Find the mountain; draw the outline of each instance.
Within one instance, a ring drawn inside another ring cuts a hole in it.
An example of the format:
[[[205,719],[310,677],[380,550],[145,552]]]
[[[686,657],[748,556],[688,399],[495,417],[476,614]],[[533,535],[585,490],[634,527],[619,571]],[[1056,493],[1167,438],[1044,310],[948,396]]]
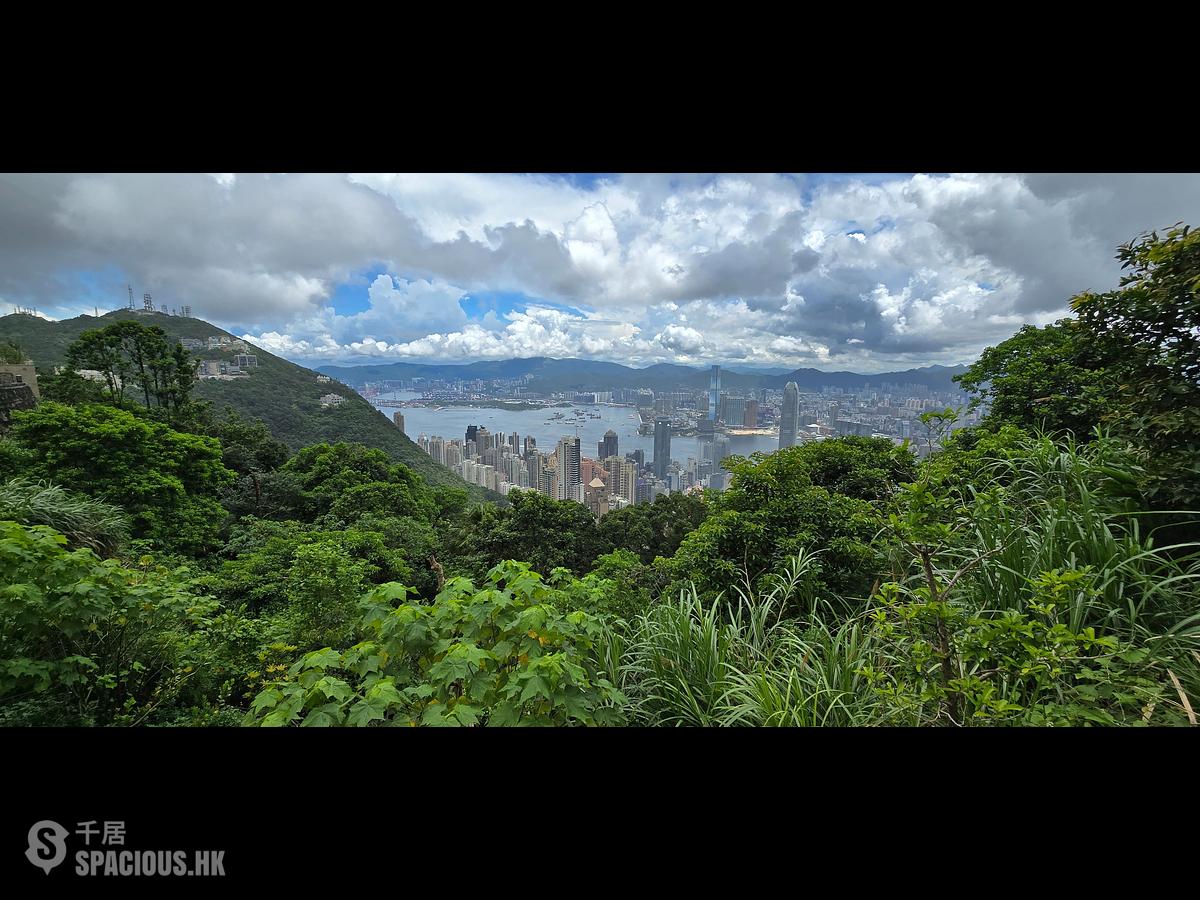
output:
[[[389,380],[434,379],[484,379],[531,377],[528,386],[529,390],[544,392],[648,387],[659,391],[708,389],[710,369],[663,363],[637,369],[614,363],[584,360],[537,357],[465,364],[426,364],[396,363],[355,366],[319,366],[316,370],[353,385]],[[954,390],[953,376],[965,371],[967,367],[930,366],[922,368],[875,374],[861,374],[849,372],[826,372],[809,368],[804,369],[743,372],[722,367],[722,387],[732,389],[782,388],[790,381],[795,381],[804,390],[819,390],[825,386],[844,388],[860,387],[866,384],[881,386],[885,383],[921,385],[933,390]]]
[[[320,442],[356,442],[385,451],[390,457],[412,468],[431,484],[470,489],[473,500],[487,499],[482,488],[465,483],[457,474],[439,464],[396,428],[389,418],[344,384],[337,381],[319,382],[315,372],[253,346],[247,351],[257,357],[258,366],[248,377],[231,380],[206,379],[198,382],[194,393],[197,398],[212,401],[218,412],[227,403],[243,415],[261,418],[275,436],[294,450]],[[100,328],[117,321],[130,320],[159,326],[172,338],[237,337],[201,319],[131,311],[122,309],[97,317],[85,315],[57,322],[17,314],[0,317],[0,338],[18,344],[39,368],[47,369],[64,364],[68,346],[85,331]],[[193,355],[203,359],[232,359],[232,351],[192,350]],[[342,404],[322,408],[319,398],[330,393],[346,398]]]

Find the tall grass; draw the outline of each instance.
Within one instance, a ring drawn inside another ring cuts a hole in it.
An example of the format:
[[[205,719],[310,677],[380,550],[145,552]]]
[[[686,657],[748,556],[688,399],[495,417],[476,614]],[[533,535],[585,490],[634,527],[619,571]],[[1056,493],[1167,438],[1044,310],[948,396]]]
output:
[[[16,477],[0,484],[0,520],[11,520],[26,525],[47,525],[66,535],[70,543],[76,547],[87,547],[103,555],[112,555],[129,537],[129,522],[124,512],[118,507],[69,492],[51,482]]]

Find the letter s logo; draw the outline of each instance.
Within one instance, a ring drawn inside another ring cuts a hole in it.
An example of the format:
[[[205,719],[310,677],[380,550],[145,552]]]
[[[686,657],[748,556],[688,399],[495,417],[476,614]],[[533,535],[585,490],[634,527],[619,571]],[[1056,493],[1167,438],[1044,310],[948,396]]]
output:
[[[32,864],[44,870],[48,876],[51,869],[58,865],[64,860],[66,853],[65,839],[69,833],[64,827],[54,821],[44,820],[33,824],[28,835],[29,847],[25,854]]]

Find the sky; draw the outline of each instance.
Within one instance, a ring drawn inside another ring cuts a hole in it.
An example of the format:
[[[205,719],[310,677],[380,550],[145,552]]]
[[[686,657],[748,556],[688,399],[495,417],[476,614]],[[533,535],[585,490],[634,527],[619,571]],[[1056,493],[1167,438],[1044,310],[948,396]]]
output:
[[[743,368],[848,370],[867,373],[968,362],[1027,323],[1044,325],[1068,314],[1069,299],[1080,291],[1113,289],[1121,276],[1115,248],[1143,232],[1183,221],[1200,225],[1200,174],[533,174],[124,174],[0,174],[0,315],[19,304],[55,320],[126,305],[130,284],[137,302],[149,291],[157,307],[191,305],[193,314],[299,363],[453,362],[540,356],[600,359],[639,367],[662,362]]]

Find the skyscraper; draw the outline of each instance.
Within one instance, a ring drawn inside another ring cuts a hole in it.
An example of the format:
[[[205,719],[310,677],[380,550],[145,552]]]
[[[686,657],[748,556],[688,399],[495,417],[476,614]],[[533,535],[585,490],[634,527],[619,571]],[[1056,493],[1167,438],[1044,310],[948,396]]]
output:
[[[579,437],[565,436],[559,440],[556,450],[558,479],[556,499],[563,500],[581,500],[580,491],[581,484],[580,467],[581,462],[580,441]]]
[[[396,427],[403,433],[405,432],[404,417],[402,412],[397,411],[393,415],[393,421]]]
[[[787,383],[784,390],[780,424],[779,448],[784,449],[795,445],[797,438],[799,411],[799,392],[797,383],[793,381]]]
[[[524,439],[524,454],[527,460],[536,448],[536,438],[527,435]]]
[[[606,431],[602,440],[598,446],[598,459],[604,460],[610,457],[618,456],[618,435],[611,429]]]
[[[465,442],[477,442],[477,438],[478,426],[474,425],[469,425],[466,430],[465,435]]]
[[[715,421],[718,413],[718,409],[720,398],[720,365],[713,365],[710,374],[710,385],[708,409],[708,419]]]
[[[670,419],[666,417],[657,417],[655,421],[653,470],[657,478],[665,478],[670,461],[670,448],[671,440]]]

